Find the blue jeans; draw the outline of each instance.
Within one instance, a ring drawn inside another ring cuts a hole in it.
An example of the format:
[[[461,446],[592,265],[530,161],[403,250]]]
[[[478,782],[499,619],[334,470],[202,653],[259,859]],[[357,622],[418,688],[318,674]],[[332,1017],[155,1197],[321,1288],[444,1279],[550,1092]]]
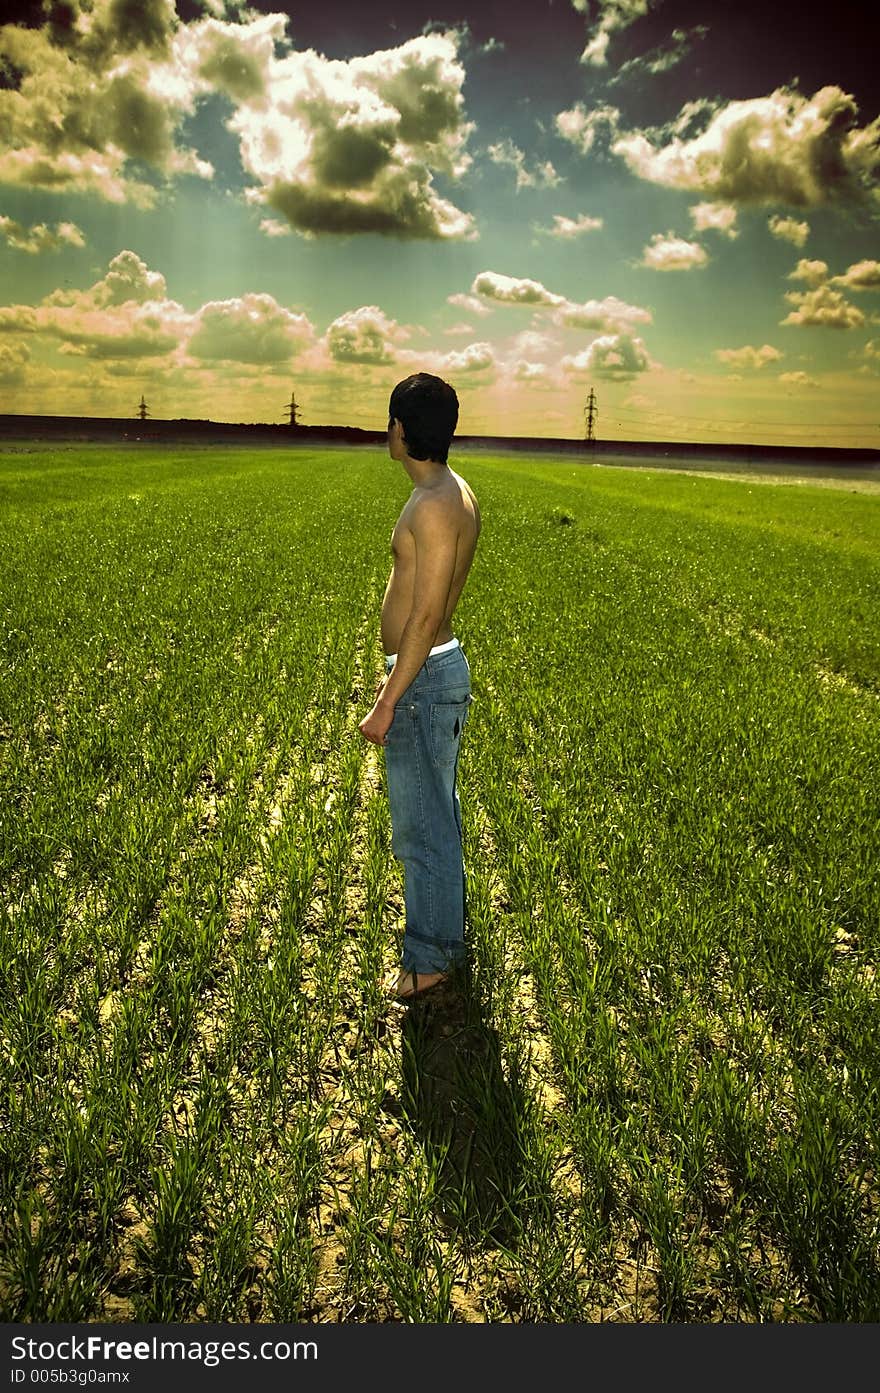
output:
[[[461,813],[456,780],[460,743],[472,700],[469,664],[460,646],[429,657],[396,704],[384,749],[392,835],[392,853],[403,863],[406,918],[402,968],[420,973],[443,972],[465,959],[465,888],[462,849]],[[386,671],[390,671],[394,661],[386,656]]]

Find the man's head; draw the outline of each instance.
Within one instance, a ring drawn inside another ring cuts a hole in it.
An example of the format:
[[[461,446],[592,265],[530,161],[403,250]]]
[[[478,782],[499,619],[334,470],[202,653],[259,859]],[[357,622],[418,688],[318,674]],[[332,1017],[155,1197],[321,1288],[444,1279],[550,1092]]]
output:
[[[449,447],[458,421],[459,405],[456,394],[451,386],[438,377],[425,373],[416,373],[400,382],[393,390],[389,404],[389,438],[394,430],[394,422],[398,421],[401,427],[403,448],[411,459],[435,461],[444,465],[447,461]]]

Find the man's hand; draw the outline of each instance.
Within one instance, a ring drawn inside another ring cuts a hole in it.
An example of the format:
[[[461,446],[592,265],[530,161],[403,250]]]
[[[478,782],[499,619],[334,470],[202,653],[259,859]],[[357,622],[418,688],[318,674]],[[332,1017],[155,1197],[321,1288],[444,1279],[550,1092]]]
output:
[[[394,719],[394,708],[392,704],[384,703],[377,694],[377,699],[369,712],[359,724],[358,728],[364,738],[375,744],[384,746],[386,734]]]

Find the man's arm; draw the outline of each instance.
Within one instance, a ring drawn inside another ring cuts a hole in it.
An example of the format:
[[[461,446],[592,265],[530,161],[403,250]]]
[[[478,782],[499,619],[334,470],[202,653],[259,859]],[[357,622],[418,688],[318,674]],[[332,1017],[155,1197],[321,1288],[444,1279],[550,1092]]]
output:
[[[449,515],[448,506],[441,499],[422,498],[413,512],[411,526],[415,544],[415,568],[412,606],[401,636],[396,662],[386,680],[376,705],[393,713],[393,708],[423,666],[444,617],[454,573],[457,549],[457,535]]]

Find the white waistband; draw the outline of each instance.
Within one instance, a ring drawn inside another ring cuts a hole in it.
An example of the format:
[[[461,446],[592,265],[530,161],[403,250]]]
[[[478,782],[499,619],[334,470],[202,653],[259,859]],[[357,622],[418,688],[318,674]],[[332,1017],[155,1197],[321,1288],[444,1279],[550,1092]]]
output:
[[[459,646],[459,639],[455,637],[450,640],[442,644],[432,647],[428,655],[430,657]],[[387,662],[395,662],[398,655],[396,654],[385,655]]]

